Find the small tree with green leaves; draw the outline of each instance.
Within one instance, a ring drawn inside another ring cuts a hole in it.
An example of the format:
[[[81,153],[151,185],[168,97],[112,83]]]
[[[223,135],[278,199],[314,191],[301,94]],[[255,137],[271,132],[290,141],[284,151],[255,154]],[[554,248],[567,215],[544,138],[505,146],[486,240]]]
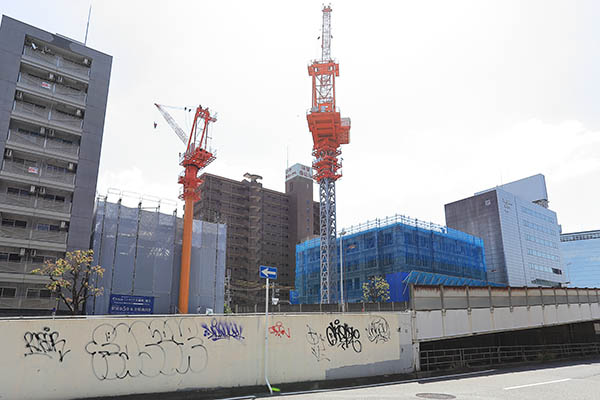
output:
[[[362,301],[366,302],[385,302],[390,299],[389,290],[389,284],[383,277],[379,276],[371,276],[367,282],[363,283],[362,287],[363,295]]]
[[[77,251],[67,252],[64,258],[57,259],[56,262],[46,261],[43,267],[34,270],[30,273],[46,276],[51,280],[46,286],[67,308],[72,315],[83,314],[83,306],[86,300],[99,295],[103,293],[103,288],[97,286],[99,280],[103,275],[104,269],[98,265],[92,267],[93,259],[93,250],[75,250]]]

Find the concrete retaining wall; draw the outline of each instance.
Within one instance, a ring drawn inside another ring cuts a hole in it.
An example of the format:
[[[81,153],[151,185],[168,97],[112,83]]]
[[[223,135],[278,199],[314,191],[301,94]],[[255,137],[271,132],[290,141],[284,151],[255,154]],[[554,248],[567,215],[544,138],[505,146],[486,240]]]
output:
[[[8,320],[0,321],[2,366],[0,377],[0,398],[5,399],[61,399],[137,393],[163,392],[199,388],[231,387],[264,384],[264,349],[265,333],[264,316],[236,316],[207,317],[87,318]],[[274,384],[288,382],[344,378],[410,372],[414,370],[411,321],[410,313],[362,313],[346,314],[275,315],[269,317],[269,380]]]

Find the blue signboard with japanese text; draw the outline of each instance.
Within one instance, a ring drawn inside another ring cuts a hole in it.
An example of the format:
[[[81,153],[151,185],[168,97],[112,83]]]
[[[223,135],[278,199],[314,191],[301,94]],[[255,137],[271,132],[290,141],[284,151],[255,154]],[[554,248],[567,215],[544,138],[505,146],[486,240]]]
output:
[[[143,296],[125,295],[111,294],[110,297],[109,310],[109,314],[133,315],[134,314],[153,314],[154,297],[150,296]]]

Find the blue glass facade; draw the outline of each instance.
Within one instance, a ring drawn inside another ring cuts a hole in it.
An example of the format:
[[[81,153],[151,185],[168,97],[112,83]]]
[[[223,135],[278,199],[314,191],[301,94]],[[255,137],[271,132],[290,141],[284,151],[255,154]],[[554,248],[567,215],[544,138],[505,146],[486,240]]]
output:
[[[396,216],[370,222],[351,228],[343,238],[344,296],[346,302],[356,302],[362,299],[362,284],[374,275],[385,276],[399,272],[421,271],[436,274],[487,281],[484,257],[483,241],[477,237],[449,228],[401,216]],[[319,303],[320,279],[319,238],[296,245],[296,290],[293,296],[295,302],[306,304]],[[338,265],[334,271],[330,271],[332,302],[338,302],[340,297],[339,282],[339,251],[340,241],[338,237],[338,257],[333,265]]]
[[[561,241],[560,245],[564,265],[569,282],[568,287],[596,288],[600,288],[600,230],[592,231],[565,234],[561,234]]]

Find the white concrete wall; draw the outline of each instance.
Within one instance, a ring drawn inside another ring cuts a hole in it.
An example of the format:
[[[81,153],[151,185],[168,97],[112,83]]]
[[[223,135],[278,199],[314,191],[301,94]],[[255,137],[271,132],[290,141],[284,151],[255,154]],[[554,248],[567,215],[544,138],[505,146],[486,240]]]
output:
[[[55,399],[172,391],[199,388],[229,387],[264,384],[264,343],[265,335],[264,316],[167,317],[152,316],[141,318],[108,318],[1,320],[0,325],[0,347],[3,368],[0,377],[0,399]],[[269,317],[269,377],[272,384],[288,382],[342,378],[409,372],[414,370],[411,322],[410,313],[384,313],[276,315]]]
[[[536,328],[545,326],[595,320],[600,319],[600,306],[597,302],[589,304],[568,304],[510,307],[446,310],[414,311],[415,331],[415,341],[425,341],[443,338],[466,336],[474,334],[490,333],[502,331]]]

